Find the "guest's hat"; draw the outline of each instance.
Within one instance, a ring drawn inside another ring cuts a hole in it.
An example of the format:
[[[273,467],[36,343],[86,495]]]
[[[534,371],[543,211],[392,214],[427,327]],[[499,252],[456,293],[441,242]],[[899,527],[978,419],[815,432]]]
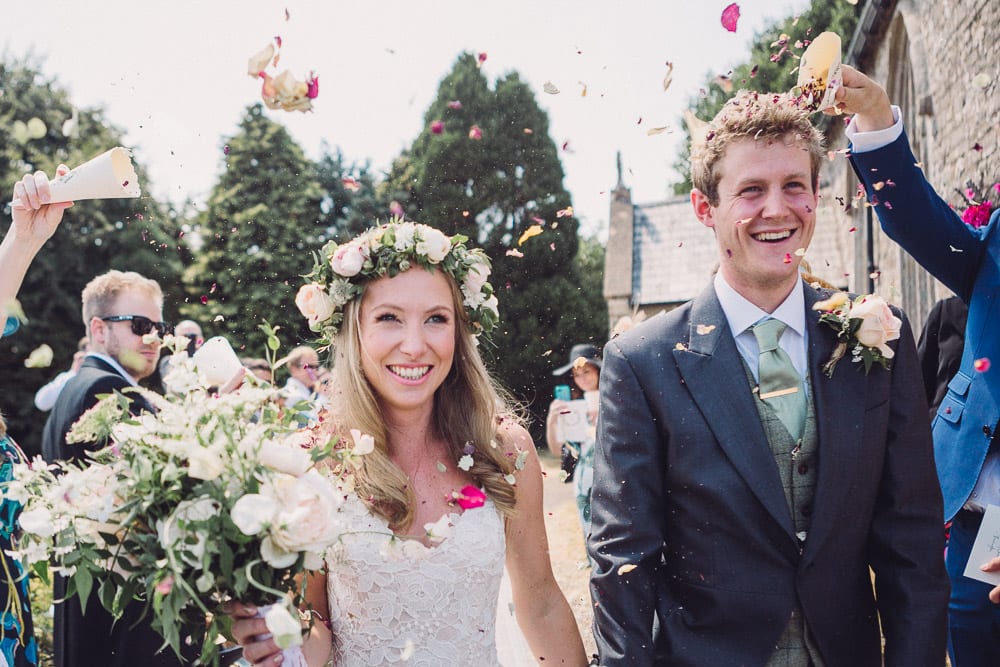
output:
[[[569,357],[569,363],[554,370],[552,374],[555,376],[562,375],[569,371],[573,368],[581,365],[590,364],[594,366],[599,370],[602,368],[602,357],[600,349],[596,346],[591,344],[577,344],[572,347]]]

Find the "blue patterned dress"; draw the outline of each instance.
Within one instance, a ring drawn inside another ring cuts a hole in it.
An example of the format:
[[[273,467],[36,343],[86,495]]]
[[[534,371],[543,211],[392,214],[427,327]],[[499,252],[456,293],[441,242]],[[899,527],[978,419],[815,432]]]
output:
[[[0,503],[0,557],[3,565],[2,576],[6,585],[0,584],[0,613],[2,613],[3,627],[0,639],[0,654],[10,667],[34,667],[38,664],[37,647],[32,621],[27,577],[23,573],[20,562],[8,555],[17,526],[17,520],[21,507],[19,503],[4,498]],[[12,480],[12,463],[24,460],[23,453],[9,437],[3,434],[0,438],[0,484]]]

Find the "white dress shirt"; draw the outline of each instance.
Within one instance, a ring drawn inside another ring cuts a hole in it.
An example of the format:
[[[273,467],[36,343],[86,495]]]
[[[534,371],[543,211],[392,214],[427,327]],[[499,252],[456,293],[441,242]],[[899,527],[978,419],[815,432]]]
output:
[[[751,327],[763,319],[774,318],[785,324],[786,328],[779,340],[779,345],[789,356],[795,369],[803,380],[804,389],[808,392],[807,374],[808,370],[807,339],[805,316],[804,289],[802,281],[798,280],[790,293],[774,312],[769,314],[747,300],[733,289],[718,271],[714,280],[714,288],[736,343],[739,352],[751,370],[755,381],[759,381],[758,365],[759,359],[759,346]]]

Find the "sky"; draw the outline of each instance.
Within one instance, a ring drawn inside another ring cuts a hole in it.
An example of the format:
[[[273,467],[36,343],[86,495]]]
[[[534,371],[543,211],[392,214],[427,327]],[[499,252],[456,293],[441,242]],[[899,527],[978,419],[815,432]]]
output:
[[[748,60],[753,34],[771,21],[802,12],[809,0],[743,0],[736,33],[725,31],[719,17],[732,0],[615,0],[507,0],[489,3],[472,0],[370,0],[364,3],[335,0],[103,0],[96,2],[37,0],[4,3],[0,50],[6,57],[32,56],[47,76],[69,90],[76,107],[101,107],[150,174],[144,190],[178,205],[187,199],[203,204],[222,167],[225,138],[233,135],[246,107],[259,100],[260,84],[246,74],[248,58],[279,34],[282,39],[280,69],[288,68],[301,80],[312,70],[319,74],[320,92],[311,113],[267,111],[269,117],[285,125],[310,158],[319,158],[323,141],[341,150],[347,162],[369,162],[376,174],[387,171],[393,159],[417,137],[438,86],[462,51],[487,54],[482,69],[490,83],[513,69],[529,84],[550,121],[550,136],[557,145],[576,213],[584,233],[606,236],[610,191],[617,183],[616,152],[622,151],[623,179],[638,204],[665,199],[678,176],[673,167],[683,135],[680,116],[708,79]],[[667,61],[673,64],[671,85],[664,91]],[[558,94],[544,92],[545,83],[554,84]],[[651,137],[649,128],[668,128]]]

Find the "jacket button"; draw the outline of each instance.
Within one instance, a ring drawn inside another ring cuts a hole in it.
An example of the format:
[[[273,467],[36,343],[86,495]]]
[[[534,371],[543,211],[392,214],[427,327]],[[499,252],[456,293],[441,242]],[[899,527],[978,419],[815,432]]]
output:
[[[807,473],[809,469],[809,468],[808,464],[804,463],[803,463],[798,466],[798,473],[803,475]]]

